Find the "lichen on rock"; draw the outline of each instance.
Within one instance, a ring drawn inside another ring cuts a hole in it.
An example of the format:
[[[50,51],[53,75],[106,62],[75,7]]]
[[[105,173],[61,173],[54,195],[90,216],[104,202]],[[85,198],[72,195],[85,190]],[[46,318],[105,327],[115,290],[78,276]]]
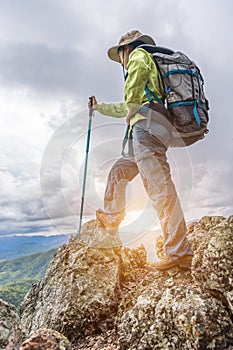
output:
[[[230,316],[220,301],[203,292],[199,286],[191,284],[191,274],[187,272],[183,273],[177,269],[173,269],[173,276],[168,273],[161,273],[149,274],[142,283],[129,295],[122,302],[119,308],[117,324],[118,334],[121,350],[142,349],[215,349],[219,348],[224,349],[233,339],[233,325]]]
[[[207,290],[214,295],[217,296],[227,303],[233,315],[232,301],[233,281],[233,223],[231,217],[227,219],[220,217],[205,217],[197,223],[193,225],[192,232],[189,236],[190,241],[191,241],[195,251],[195,254],[193,262],[192,273],[195,280],[201,285],[204,290]]]
[[[22,336],[21,330],[20,319],[16,309],[14,306],[0,299],[0,349],[8,349],[10,350],[17,349],[18,344],[21,342]]]
[[[66,337],[58,332],[50,329],[40,329],[31,333],[27,338],[22,344],[19,350],[72,350],[72,345]]]
[[[95,231],[95,240],[99,242],[98,247],[89,245],[82,241],[78,241],[76,237],[72,238],[68,244],[61,247],[56,254],[50,264],[44,278],[36,285],[32,289],[26,296],[21,308],[22,317],[21,317],[24,327],[27,332],[41,328],[50,328],[58,331],[62,333],[72,341],[76,340],[81,336],[91,334],[100,330],[101,322],[116,312],[119,291],[120,259],[115,250],[115,246],[108,248],[103,247],[99,245],[102,241],[106,239],[101,233]],[[89,236],[96,229],[95,225],[88,223]]]
[[[231,350],[233,343],[233,235],[232,229],[233,217],[227,219],[219,217],[206,217],[188,226],[188,239],[193,243],[194,257],[190,271],[177,267],[161,272],[152,272],[146,262],[146,252],[144,246],[133,249],[122,247],[117,231],[98,229],[94,221],[86,223],[82,229],[82,240],[78,242],[77,237],[71,238],[70,242],[60,248],[48,267],[45,277],[30,290],[21,307],[23,325],[27,333],[40,328],[49,328],[62,333],[71,341],[75,349],[111,349],[128,350],[156,349],[161,350],[177,350],[181,349],[200,350],[204,349]],[[163,258],[163,237],[158,237],[157,242],[157,257]]]
[[[211,349],[230,349],[233,342],[232,306],[233,296],[233,245],[232,218],[214,217],[205,217],[198,222],[189,225],[188,238],[192,243],[195,253],[191,270],[186,272],[177,267],[164,272],[151,273],[130,293],[124,297],[119,307],[117,317],[117,325],[120,349]],[[164,256],[163,247],[164,239],[160,236],[156,241],[156,252],[159,259]]]

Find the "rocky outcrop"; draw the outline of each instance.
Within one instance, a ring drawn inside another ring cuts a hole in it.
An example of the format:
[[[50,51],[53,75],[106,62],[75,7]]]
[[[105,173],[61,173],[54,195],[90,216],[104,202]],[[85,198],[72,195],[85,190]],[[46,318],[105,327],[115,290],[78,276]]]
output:
[[[21,341],[22,337],[19,314],[18,316],[16,309],[13,305],[12,305],[0,299],[0,349],[13,349],[11,350],[16,349],[18,345]]]
[[[21,307],[22,317],[22,321],[26,330],[30,332],[40,328],[50,328],[59,331],[68,337],[71,341],[75,341],[81,336],[90,334],[101,328],[101,322],[105,320],[116,312],[120,290],[119,281],[119,257],[113,249],[100,248],[94,248],[90,245],[87,245],[73,238],[68,245],[62,246],[55,255],[49,267],[45,276],[27,295]],[[95,227],[93,225],[92,230],[85,229],[96,239],[99,231],[94,233]]]
[[[233,326],[231,318],[227,310],[219,300],[204,292],[199,285],[193,282],[190,272],[183,272],[178,269],[173,269],[168,272],[149,274],[143,281],[132,293],[127,295],[121,303],[119,309],[117,319],[117,327],[119,340],[121,349],[212,349],[224,349],[233,342]]]
[[[146,252],[143,246],[133,250],[121,247],[121,243],[117,234],[97,229],[95,222],[90,222],[83,226],[81,242],[75,236],[68,244],[61,247],[51,262],[44,278],[32,288],[25,298],[21,308],[21,318],[24,329],[28,333],[43,328],[48,328],[61,333],[71,341],[74,349],[118,349],[122,350],[145,349],[177,350],[182,349],[202,350],[207,349],[229,350],[233,348],[233,222],[233,218],[213,217],[205,217],[190,225],[188,235],[195,253],[191,270],[186,270],[176,267],[164,272],[152,272],[146,261]],[[157,255],[162,256],[163,238],[157,239]]]
[[[22,345],[19,350],[72,350],[72,345],[68,340],[68,339],[58,332],[50,329],[41,329],[32,333]]]
[[[233,215],[226,220],[222,217],[205,217],[195,224],[191,225],[189,232],[189,238],[196,252],[193,263],[192,273],[194,280],[202,286],[203,290],[207,291],[222,301],[231,311],[233,314],[233,234]]]
[[[81,337],[104,331],[108,323],[112,323],[117,310],[121,293],[121,263],[119,242],[116,236],[98,229],[94,221],[84,225],[82,232],[83,240],[79,242],[76,237],[71,239],[68,245],[62,246],[55,255],[50,265],[44,278],[38,284],[34,285],[31,291],[27,294],[21,308],[22,322],[27,333],[40,328],[50,328],[60,332],[66,336],[72,341],[76,341]],[[146,259],[146,254],[144,248],[144,259],[139,260],[134,267],[139,267],[140,262],[144,266]],[[125,271],[133,264],[125,258]]]
[[[233,279],[233,218],[225,219],[221,217],[205,217],[198,222],[190,224],[188,238],[192,242],[195,254],[191,271],[183,271],[179,268],[174,268],[163,273],[159,272],[151,273],[130,293],[123,299],[118,309],[117,322],[118,335],[121,349],[227,349],[232,349],[233,341],[233,318],[232,301]],[[163,240],[161,236],[157,241],[157,256],[163,256]]]

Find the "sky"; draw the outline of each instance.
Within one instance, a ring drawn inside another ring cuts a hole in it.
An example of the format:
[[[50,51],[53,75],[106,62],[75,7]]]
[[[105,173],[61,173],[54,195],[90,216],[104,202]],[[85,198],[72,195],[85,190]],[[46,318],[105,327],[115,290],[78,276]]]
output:
[[[137,29],[153,37],[158,45],[184,52],[198,63],[205,80],[205,91],[210,103],[209,133],[204,140],[182,150],[172,149],[167,152],[173,178],[180,196],[187,222],[208,215],[219,215],[228,216],[233,214],[232,157],[232,87],[233,71],[231,60],[233,54],[232,35],[233,27],[232,22],[233,2],[229,0],[196,0],[194,5],[190,0],[143,0],[119,1],[113,3],[105,0],[86,1],[76,0],[0,0],[0,116],[1,120],[0,137],[0,235],[27,234],[63,234],[76,232],[78,226],[88,123],[87,103],[89,95],[96,95],[98,102],[122,102],[124,83],[121,67],[108,59],[106,52],[108,48],[117,43],[121,35],[133,29]],[[84,220],[94,215],[96,209],[103,207],[103,197],[108,171],[121,152],[121,144],[126,125],[125,120],[105,117],[96,112],[93,118],[85,198]],[[134,223],[140,232],[157,224],[155,217],[139,177],[127,189],[127,208],[128,212],[125,228],[132,231]]]

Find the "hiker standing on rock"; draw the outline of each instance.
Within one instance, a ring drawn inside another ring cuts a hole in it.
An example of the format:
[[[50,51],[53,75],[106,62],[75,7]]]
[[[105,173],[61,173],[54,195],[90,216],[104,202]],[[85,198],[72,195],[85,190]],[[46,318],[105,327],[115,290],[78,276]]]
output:
[[[104,198],[104,210],[97,210],[96,214],[99,227],[108,228],[118,228],[125,215],[125,196],[127,184],[139,173],[149,197],[159,218],[165,241],[164,248],[166,258],[153,264],[153,267],[159,270],[165,270],[177,265],[187,267],[191,265],[193,254],[191,244],[187,241],[186,232],[187,231],[183,213],[174,184],[171,178],[170,169],[166,156],[166,152],[170,144],[171,133],[167,127],[167,109],[156,100],[148,102],[148,97],[145,91],[145,85],[163,101],[164,95],[162,80],[152,55],[139,46],[143,44],[157,45],[149,35],[143,35],[136,29],[122,36],[118,45],[112,47],[107,51],[110,59],[119,63],[123,66],[123,71],[127,70],[125,77],[124,102],[117,104],[98,104],[94,95],[92,100],[93,108],[102,114],[114,117],[126,117],[126,121],[133,133],[133,146],[134,156],[124,156],[115,163],[109,173]]]

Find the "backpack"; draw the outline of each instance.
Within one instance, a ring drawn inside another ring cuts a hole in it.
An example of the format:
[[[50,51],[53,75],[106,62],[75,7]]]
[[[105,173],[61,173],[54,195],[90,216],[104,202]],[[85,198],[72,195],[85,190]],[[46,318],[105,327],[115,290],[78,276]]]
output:
[[[166,48],[150,45],[143,44],[138,47],[142,48],[152,54],[155,62],[162,78],[165,95],[163,101],[152,91],[145,87],[145,92],[150,103],[153,103],[153,99],[155,99],[160,103],[165,104],[169,113],[169,117],[170,121],[174,127],[172,133],[172,142],[171,147],[179,147],[191,145],[197,141],[204,138],[206,133],[208,133],[207,125],[209,120],[208,112],[209,108],[209,103],[205,96],[203,87],[204,81],[198,66],[182,52],[175,52]]]

